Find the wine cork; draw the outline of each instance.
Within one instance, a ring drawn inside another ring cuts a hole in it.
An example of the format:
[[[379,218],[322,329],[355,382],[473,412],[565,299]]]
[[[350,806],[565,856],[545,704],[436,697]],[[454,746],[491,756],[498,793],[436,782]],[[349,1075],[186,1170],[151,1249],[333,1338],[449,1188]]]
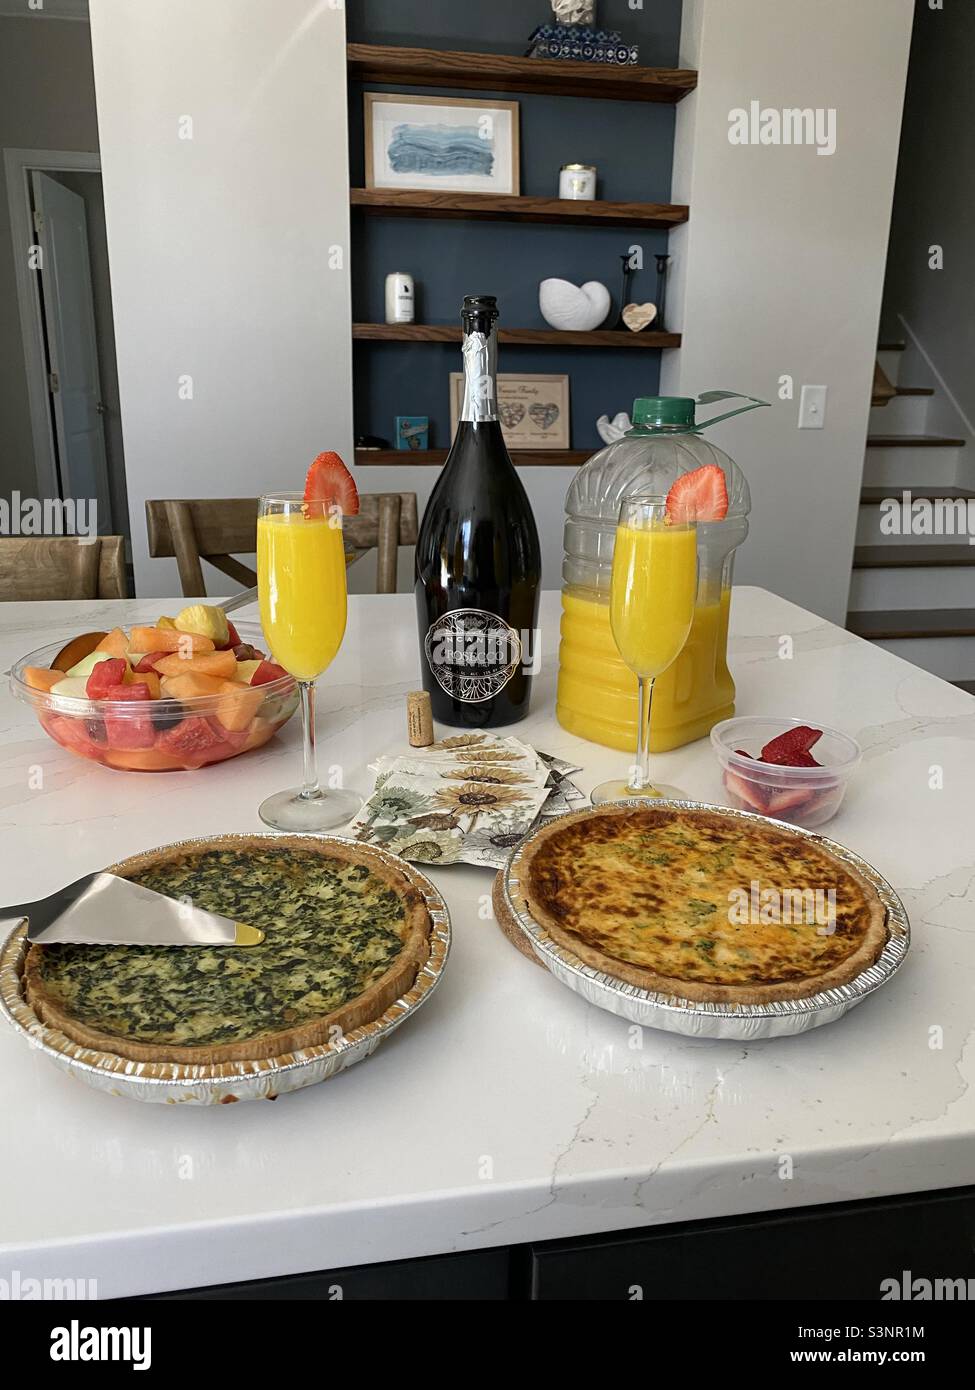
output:
[[[414,691],[407,694],[408,738],[412,748],[425,748],[434,744],[434,735],[432,709],[430,694],[426,691]]]

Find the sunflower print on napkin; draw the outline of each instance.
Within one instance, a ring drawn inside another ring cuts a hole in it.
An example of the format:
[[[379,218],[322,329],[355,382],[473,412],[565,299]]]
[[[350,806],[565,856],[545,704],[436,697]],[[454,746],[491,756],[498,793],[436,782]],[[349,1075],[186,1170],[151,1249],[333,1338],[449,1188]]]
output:
[[[545,810],[552,815],[571,807],[570,792],[576,800],[584,797],[568,780],[566,772],[578,770],[571,765],[545,757],[517,739],[480,734],[456,735],[428,748],[395,758],[381,758],[375,765],[376,789],[351,825],[355,839],[383,846],[413,862],[429,864],[471,863],[499,868]]]

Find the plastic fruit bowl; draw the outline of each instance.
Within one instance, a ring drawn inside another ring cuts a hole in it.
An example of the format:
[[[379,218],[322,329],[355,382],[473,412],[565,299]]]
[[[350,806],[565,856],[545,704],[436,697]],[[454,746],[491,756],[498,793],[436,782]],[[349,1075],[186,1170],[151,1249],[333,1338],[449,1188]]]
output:
[[[711,731],[711,741],[722,769],[728,804],[737,809],[755,812],[809,829],[825,824],[837,813],[843,801],[849,780],[861,758],[859,745],[847,735],[810,720],[744,715],[718,723]],[[759,761],[763,747],[783,732],[806,724],[822,730],[822,736],[811,750],[820,767],[789,767]],[[736,749],[753,756],[745,758]]]
[[[60,641],[34,651],[17,663],[11,671],[12,693],[33,708],[45,732],[65,749],[102,765],[125,771],[187,771],[232,758],[265,744],[296,710],[299,696],[293,678],[288,676],[254,687],[240,683],[240,693],[201,696],[179,700],[167,699],[126,701],[92,700],[42,692],[28,685],[22,677],[26,667],[49,667],[63,646]],[[259,625],[239,624],[240,639],[262,649],[265,645]]]

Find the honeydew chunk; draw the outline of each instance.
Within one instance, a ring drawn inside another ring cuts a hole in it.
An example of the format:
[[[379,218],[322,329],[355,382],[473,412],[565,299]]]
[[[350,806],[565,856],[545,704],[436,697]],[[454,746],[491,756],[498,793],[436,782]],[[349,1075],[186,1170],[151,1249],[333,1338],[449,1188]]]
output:
[[[111,651],[95,650],[73,666],[67,673],[67,678],[87,678],[98,664],[106,660],[116,659]]]

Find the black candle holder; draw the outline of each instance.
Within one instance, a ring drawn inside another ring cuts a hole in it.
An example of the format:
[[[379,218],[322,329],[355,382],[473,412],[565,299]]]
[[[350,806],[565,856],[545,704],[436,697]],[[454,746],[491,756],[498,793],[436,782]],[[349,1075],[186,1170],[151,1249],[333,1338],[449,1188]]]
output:
[[[655,253],[657,272],[657,282],[656,299],[657,313],[654,328],[655,332],[664,333],[668,331],[665,324],[666,278],[671,255],[664,253]]]
[[[618,317],[614,326],[618,330],[628,331],[623,318],[623,311],[630,301],[630,287],[634,270],[632,263],[632,254],[630,250],[621,255],[622,271],[622,282]]]

